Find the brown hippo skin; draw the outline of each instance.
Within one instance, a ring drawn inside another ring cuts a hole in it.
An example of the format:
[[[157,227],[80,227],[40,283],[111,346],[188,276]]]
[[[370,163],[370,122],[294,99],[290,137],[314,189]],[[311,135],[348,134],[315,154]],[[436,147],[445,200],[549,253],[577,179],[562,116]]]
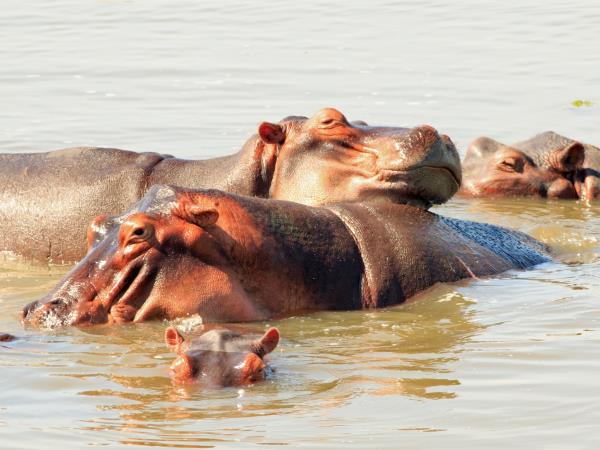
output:
[[[275,328],[268,329],[261,338],[254,340],[245,335],[226,329],[213,329],[191,340],[186,340],[175,327],[168,327],[165,332],[165,340],[168,347],[178,355],[170,368],[171,377],[174,384],[185,384],[200,382],[203,386],[210,387],[240,386],[252,384],[265,379],[267,366],[264,358],[276,348],[280,338],[279,331]]]
[[[496,226],[442,217],[413,206],[384,202],[341,203],[325,207],[312,207],[291,202],[245,197],[214,190],[187,191],[177,187],[155,186],[132,210],[119,217],[97,221],[89,231],[89,252],[46,297],[25,307],[22,313],[23,323],[47,327],[134,322],[163,318],[168,319],[199,314],[205,322],[231,322],[263,320],[311,311],[371,308],[400,303],[436,283],[496,274],[514,268],[524,268],[548,261],[545,247],[527,235]]]
[[[10,342],[15,340],[16,338],[16,337],[10,334],[6,333],[1,333],[0,331],[0,342]]]
[[[340,201],[354,201],[379,197],[426,207],[432,204],[445,202],[458,190],[461,177],[459,156],[450,139],[426,125],[414,128],[375,127],[360,123],[351,123],[336,109],[323,109],[310,118],[289,117],[276,124],[264,122],[259,125],[257,134],[251,137],[236,155],[199,161],[183,160],[153,153],[137,153],[113,149],[79,148],[36,154],[0,154],[0,251],[7,250],[32,258],[66,262],[80,259],[85,253],[85,231],[90,221],[99,214],[113,215],[122,212],[145,194],[150,186],[157,184],[172,184],[190,188],[210,187],[245,195],[289,200],[311,205],[318,205]]]
[[[481,137],[472,142],[468,148],[463,163],[463,183],[460,191],[460,195],[481,197],[492,196],[527,196],[574,199],[594,199],[600,197],[600,149],[559,135],[553,132],[545,132],[525,141],[508,146],[487,137]]]

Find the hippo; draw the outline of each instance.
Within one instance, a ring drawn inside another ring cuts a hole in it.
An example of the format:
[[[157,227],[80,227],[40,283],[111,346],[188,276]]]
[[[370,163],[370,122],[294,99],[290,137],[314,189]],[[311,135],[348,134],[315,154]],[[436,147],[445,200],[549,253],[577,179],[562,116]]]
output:
[[[281,337],[277,328],[269,328],[261,338],[254,340],[245,335],[226,329],[213,329],[204,333],[191,341],[186,341],[180,332],[174,327],[170,325],[165,331],[165,340],[168,347],[178,355],[170,367],[171,378],[174,384],[180,385],[198,382],[207,387],[245,386],[264,380],[267,372],[267,367],[264,357],[275,349]]]
[[[443,217],[417,207],[385,201],[345,202],[316,207],[285,201],[242,196],[217,190],[190,190],[169,186],[154,186],[131,210],[118,217],[99,219],[90,230],[87,256],[69,271],[52,291],[43,298],[24,307],[21,318],[25,325],[49,327],[137,322],[153,319],[173,319],[199,313],[204,322],[236,322],[265,320],[320,310],[345,310],[382,307],[401,303],[436,283],[493,275],[510,269],[530,267],[550,260],[548,248],[523,233],[492,225]]]
[[[262,122],[237,154],[200,161],[185,160],[155,153],[138,153],[116,149],[76,148],[45,153],[0,155],[0,251],[10,251],[33,259],[57,262],[74,262],[85,255],[85,232],[90,221],[100,214],[116,215],[143,197],[152,185],[171,184],[189,188],[215,188],[243,195],[294,201],[313,206],[342,201],[359,201],[378,198],[425,207],[445,202],[458,190],[461,179],[459,156],[451,140],[428,125],[410,128],[368,126],[363,122],[350,123],[341,112],[327,107],[311,117],[287,117],[278,123]]]
[[[11,342],[15,340],[16,340],[16,338],[15,336],[8,333],[1,333],[0,331],[0,342]]]
[[[487,137],[480,137],[469,145],[463,163],[463,183],[460,191],[460,195],[477,197],[492,196],[525,196],[568,199],[594,199],[600,197],[600,149],[559,135],[553,132],[546,132],[524,141],[508,146]]]

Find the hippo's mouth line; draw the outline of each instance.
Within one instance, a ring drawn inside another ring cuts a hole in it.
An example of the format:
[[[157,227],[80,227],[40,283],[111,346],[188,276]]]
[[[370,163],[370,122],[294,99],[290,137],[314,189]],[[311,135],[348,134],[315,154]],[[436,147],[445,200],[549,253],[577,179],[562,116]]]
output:
[[[125,302],[131,299],[139,289],[138,289],[145,279],[145,275],[148,271],[143,269],[146,267],[144,255],[143,255],[130,262],[123,273],[109,292],[107,302],[106,301],[108,311],[117,304]]]
[[[456,174],[455,171],[450,168],[445,166],[424,165],[420,165],[403,170],[393,169],[384,169],[380,172],[384,173],[389,173],[391,179],[395,176],[400,176],[407,175],[414,172],[424,169],[428,169],[441,170],[448,173],[457,186],[460,187],[461,183],[459,175]]]
[[[427,166],[422,166],[422,168],[428,168],[446,171],[447,172],[449,173],[451,177],[458,187],[460,187],[461,183],[460,177],[455,172],[455,171],[448,167],[442,166],[435,166],[425,165]]]

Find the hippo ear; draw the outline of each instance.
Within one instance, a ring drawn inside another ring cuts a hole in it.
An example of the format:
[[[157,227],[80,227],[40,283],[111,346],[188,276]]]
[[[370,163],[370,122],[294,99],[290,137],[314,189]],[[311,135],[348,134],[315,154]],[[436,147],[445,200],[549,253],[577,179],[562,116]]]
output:
[[[181,345],[184,341],[183,337],[175,327],[169,326],[165,331],[165,341],[170,350],[177,353]]]
[[[582,167],[585,157],[585,148],[580,142],[574,142],[567,146],[553,151],[549,159],[550,166],[559,172],[571,172]]]
[[[254,353],[258,354],[261,357],[273,351],[277,346],[280,339],[280,334],[277,328],[270,328],[259,340],[254,343]]]
[[[219,215],[218,211],[214,208],[208,208],[204,206],[200,205],[189,205],[186,209],[186,215],[185,219],[194,224],[200,227],[204,228],[213,225],[218,221]]]
[[[281,125],[267,122],[262,122],[258,128],[258,133],[262,141],[269,144],[282,144],[285,140],[285,131]]]

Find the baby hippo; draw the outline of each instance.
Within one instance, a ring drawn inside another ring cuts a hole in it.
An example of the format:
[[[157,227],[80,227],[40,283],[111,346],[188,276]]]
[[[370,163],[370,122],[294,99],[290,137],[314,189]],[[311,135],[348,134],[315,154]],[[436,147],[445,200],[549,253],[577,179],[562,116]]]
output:
[[[176,328],[170,327],[165,330],[165,340],[168,347],[178,355],[170,368],[172,379],[175,384],[187,384],[197,381],[206,386],[213,387],[241,386],[264,380],[266,364],[263,358],[276,348],[280,337],[278,329],[270,328],[260,339],[254,340],[233,331],[224,329],[214,329],[204,333],[191,341],[186,341]]]

